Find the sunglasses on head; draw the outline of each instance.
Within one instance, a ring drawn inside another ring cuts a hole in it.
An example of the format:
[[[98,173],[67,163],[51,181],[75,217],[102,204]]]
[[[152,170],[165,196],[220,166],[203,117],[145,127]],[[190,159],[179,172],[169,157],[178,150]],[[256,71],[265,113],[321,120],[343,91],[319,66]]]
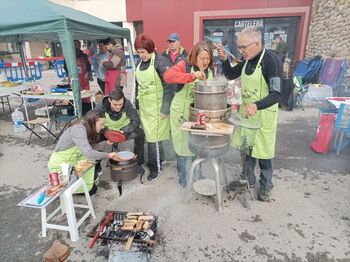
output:
[[[176,40],[167,40],[168,43],[172,43],[176,42]]]

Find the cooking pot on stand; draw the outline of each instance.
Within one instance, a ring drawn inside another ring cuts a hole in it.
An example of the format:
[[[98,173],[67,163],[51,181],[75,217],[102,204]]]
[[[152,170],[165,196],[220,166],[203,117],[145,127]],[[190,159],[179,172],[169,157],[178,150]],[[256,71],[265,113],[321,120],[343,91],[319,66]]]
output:
[[[206,123],[210,123],[227,122],[227,119],[230,117],[231,113],[231,105],[227,104],[225,109],[215,110],[211,110],[199,109],[195,108],[193,102],[190,106],[189,111],[189,121],[194,122],[196,122],[198,113],[201,112],[205,113],[205,121]]]
[[[223,135],[219,136],[211,135],[199,135],[191,133],[189,135],[189,147],[192,152],[197,155],[201,157],[212,157],[219,156],[225,154],[229,149],[231,135]]]
[[[111,177],[114,182],[118,182],[118,189],[121,196],[122,194],[122,183],[131,181],[138,177],[138,169],[137,156],[132,153],[132,152],[127,152],[131,155],[132,154],[132,158],[126,160],[120,161],[115,161],[111,159],[108,160],[108,164],[110,168]],[[126,152],[128,151],[124,151],[122,152],[118,152],[121,153]]]
[[[227,88],[228,84],[226,80],[208,80],[204,81],[198,81],[195,85],[193,90],[194,94],[194,108],[198,109],[211,110],[222,110],[226,109],[227,105]]]

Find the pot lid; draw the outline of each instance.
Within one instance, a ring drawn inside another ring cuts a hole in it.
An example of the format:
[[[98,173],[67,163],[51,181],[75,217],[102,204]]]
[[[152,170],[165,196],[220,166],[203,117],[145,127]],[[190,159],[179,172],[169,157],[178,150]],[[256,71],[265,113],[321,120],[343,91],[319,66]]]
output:
[[[200,86],[205,87],[203,86],[214,87],[223,86],[227,86],[228,83],[226,79],[224,78],[219,78],[221,79],[208,80],[202,81],[200,80],[195,83],[196,86]]]
[[[116,143],[122,143],[126,141],[126,136],[122,133],[118,131],[111,130],[107,130],[104,134],[105,137],[109,140]]]
[[[118,156],[122,158],[124,160],[129,160],[133,158],[134,158],[135,154],[133,152],[127,151],[119,151],[121,152],[117,152]]]

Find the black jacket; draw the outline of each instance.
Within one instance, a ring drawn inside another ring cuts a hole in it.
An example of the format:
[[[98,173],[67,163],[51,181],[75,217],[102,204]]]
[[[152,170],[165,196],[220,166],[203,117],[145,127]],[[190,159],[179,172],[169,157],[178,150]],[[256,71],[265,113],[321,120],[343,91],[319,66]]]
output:
[[[162,54],[167,60],[170,66],[172,66],[178,63],[179,61],[184,60],[186,61],[186,59],[188,55],[187,51],[182,47],[179,48],[181,48],[179,53],[174,62],[173,63],[169,53],[169,49],[165,50]],[[173,99],[176,93],[177,92],[182,89],[183,85],[175,84],[168,84],[170,96],[169,94],[169,104],[171,104],[171,102]]]
[[[129,100],[126,98],[124,98],[124,104],[121,110],[118,112],[113,111],[110,106],[110,103],[107,96],[102,101],[96,105],[96,109],[102,112],[107,113],[108,113],[109,117],[114,121],[118,121],[123,116],[121,115],[125,112],[128,117],[129,117],[130,121],[130,123],[122,128],[121,129],[126,136],[130,135],[140,124],[140,120],[136,110]]]

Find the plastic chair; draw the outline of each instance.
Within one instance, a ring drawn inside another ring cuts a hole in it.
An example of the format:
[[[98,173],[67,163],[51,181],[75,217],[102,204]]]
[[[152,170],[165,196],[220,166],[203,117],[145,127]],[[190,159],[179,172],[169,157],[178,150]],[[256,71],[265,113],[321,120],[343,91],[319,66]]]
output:
[[[304,112],[303,101],[303,100],[309,89],[309,86],[307,85],[303,85],[302,82],[302,78],[300,77],[294,77],[293,80],[295,87],[293,93],[294,108],[300,106]]]
[[[350,106],[345,104],[341,104],[338,111],[337,117],[335,121],[334,127],[338,129],[336,135],[333,148],[337,153],[335,154],[339,155],[340,151],[342,151],[346,146],[350,144]],[[340,132],[340,136],[339,141],[337,140]],[[345,135],[346,141],[343,142],[343,141]]]
[[[53,108],[51,118],[52,120],[50,124],[50,130],[52,129],[52,125],[55,124],[55,126],[56,130],[60,128],[60,131],[58,135],[57,134],[55,138],[54,145],[58,140],[59,138],[70,124],[73,121],[78,118],[74,115],[72,115],[64,114],[63,110],[69,110],[72,108],[71,105],[54,105]]]
[[[23,124],[26,128],[28,130],[31,132],[29,138],[28,142],[27,144],[29,145],[31,141],[32,137],[33,134],[39,138],[42,139],[42,137],[34,131],[36,126],[40,126],[48,133],[47,136],[45,144],[45,146],[47,145],[50,135],[52,135],[56,140],[57,138],[57,136],[51,132],[51,124],[49,128],[46,127],[47,123],[51,121],[47,118],[39,118],[41,117],[34,119],[26,121],[23,122]]]

